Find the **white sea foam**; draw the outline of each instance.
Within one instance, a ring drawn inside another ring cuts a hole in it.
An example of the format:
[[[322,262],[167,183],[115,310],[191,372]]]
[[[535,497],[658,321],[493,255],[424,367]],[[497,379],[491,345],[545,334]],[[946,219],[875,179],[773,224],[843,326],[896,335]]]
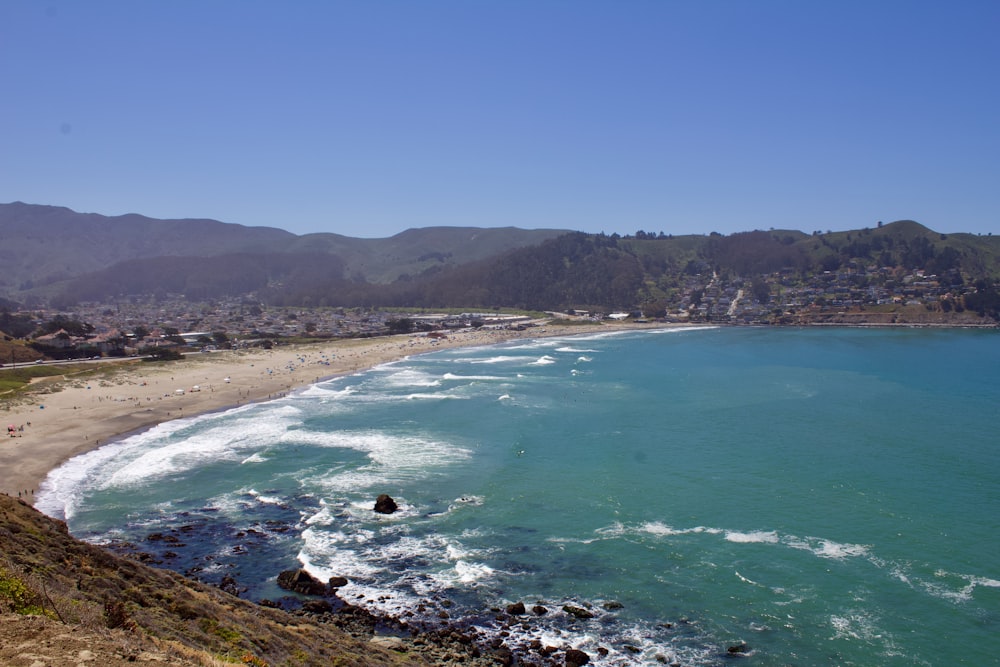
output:
[[[285,505],[285,499],[275,496],[270,496],[262,494],[254,489],[252,488],[246,491],[247,494],[254,498],[259,502],[263,504],[276,505]]]
[[[617,537],[642,533],[658,537],[667,537],[702,534],[711,535],[722,535],[726,541],[738,544],[775,544],[808,551],[819,557],[837,560],[858,557],[870,557],[870,548],[862,545],[840,543],[820,538],[801,538],[793,536],[784,536],[773,530],[764,530],[742,531],[701,526],[686,528],[678,528],[659,522],[646,522],[633,528],[619,523],[594,531],[603,537]]]
[[[453,511],[462,506],[478,507],[483,505],[485,501],[483,496],[471,495],[469,496],[463,496],[455,499],[449,506],[448,511]]]
[[[557,361],[556,359],[548,355],[544,355],[528,365],[540,366],[549,365],[556,363]]]
[[[734,571],[735,576],[740,580],[745,583],[756,586],[762,586],[757,582],[752,580],[744,576],[738,571]]]
[[[499,347],[504,350],[533,350],[553,348],[563,343],[566,339],[556,338],[544,338],[540,339],[531,339],[523,340],[517,343],[506,344]]]
[[[338,467],[302,478],[302,482],[307,488],[314,487],[325,493],[347,493],[352,495],[370,488],[390,483],[396,484],[423,479],[444,467],[466,459],[471,455],[470,450],[444,442],[414,435],[404,436],[378,431],[353,432],[348,431],[319,432],[315,431],[296,431],[296,438],[300,441],[316,446],[347,449],[363,453],[368,457],[370,463],[357,467]]]
[[[468,400],[469,396],[462,396],[445,393],[413,393],[406,395],[405,398],[409,400]]]
[[[592,358],[584,355],[578,357],[577,362],[580,363],[587,363],[592,361]]]
[[[705,325],[703,326],[679,327],[671,327],[647,330],[644,330],[643,333],[647,333],[655,335],[672,334],[676,334],[701,331],[712,330],[718,329],[718,326],[710,325]]]
[[[923,588],[933,596],[956,603],[962,603],[970,601],[974,596],[977,587],[994,588],[1000,588],[1000,581],[990,578],[973,575],[952,573],[941,570],[937,570],[934,574],[936,581],[928,581],[922,582]]]
[[[304,569],[323,581],[335,576],[343,576],[351,579],[370,580],[385,569],[358,556],[357,550],[351,546],[357,543],[357,536],[349,537],[342,533],[325,531],[314,528],[306,528],[301,535],[303,543],[297,557]]]
[[[462,375],[450,373],[445,373],[441,378],[445,380],[468,381],[506,381],[510,379],[502,376],[480,375]]]
[[[412,386],[423,387],[433,387],[440,386],[441,381],[427,373],[410,368],[396,372],[386,378],[385,381],[388,386],[395,387],[408,387]]]
[[[785,543],[790,547],[810,551],[819,557],[839,560],[849,558],[869,555],[869,548],[862,545],[837,543],[833,541],[814,537],[800,538],[791,536],[785,539]]]
[[[328,384],[322,383],[312,385],[297,393],[298,396],[308,398],[331,399],[343,398],[355,393],[356,390],[352,387],[346,387],[342,389],[334,389]]]
[[[773,544],[778,543],[779,539],[776,531],[753,531],[747,532],[731,531],[727,531],[724,538],[728,541],[738,543],[762,543]]]
[[[703,533],[716,535],[726,532],[722,529],[697,526],[689,528],[679,529],[670,526],[659,522],[648,522],[641,525],[637,530],[640,532],[658,536],[686,535]]]
[[[526,356],[499,355],[487,358],[474,358],[456,359],[457,362],[471,364],[523,364],[535,361],[537,357]]]
[[[454,569],[456,581],[467,585],[479,582],[492,576],[495,572],[492,568],[484,564],[478,563],[470,563],[463,560],[458,560],[455,565]]]
[[[148,430],[75,457],[49,473],[38,492],[35,505],[49,515],[70,520],[74,515],[76,506],[88,487],[132,486],[205,462],[232,454],[243,460],[247,449],[260,443],[250,444],[249,438],[242,447],[231,448],[226,444],[245,429],[249,413],[259,411],[262,407],[248,405],[222,413],[215,413],[162,423]],[[283,428],[281,415],[296,416],[301,411],[289,405],[273,410],[278,419],[269,421],[273,428]],[[209,429],[190,439],[183,438],[183,432],[197,426],[218,421],[220,426]],[[163,447],[162,442],[172,443]]]
[[[882,632],[877,625],[877,621],[870,612],[856,611],[843,615],[832,615],[829,620],[834,632],[832,639],[849,639],[865,641],[870,641],[883,638]]]
[[[568,353],[595,353],[599,351],[595,349],[581,348],[577,348],[569,346],[562,347],[556,348],[555,352]]]
[[[164,477],[201,467],[208,463],[225,460],[240,462],[256,450],[263,449],[281,437],[287,426],[278,411],[274,411],[265,419],[230,420],[220,422],[218,426],[197,431],[189,437],[171,439],[165,443],[160,439],[138,437],[143,440],[136,447],[123,450],[123,455],[104,468],[99,488],[124,488],[146,484],[152,479]]]
[[[128,442],[120,442],[105,446],[73,458],[50,472],[42,483],[36,496],[35,505],[36,509],[50,516],[70,521],[73,517],[77,506],[82,497],[84,484],[95,477],[95,471],[129,447]]]

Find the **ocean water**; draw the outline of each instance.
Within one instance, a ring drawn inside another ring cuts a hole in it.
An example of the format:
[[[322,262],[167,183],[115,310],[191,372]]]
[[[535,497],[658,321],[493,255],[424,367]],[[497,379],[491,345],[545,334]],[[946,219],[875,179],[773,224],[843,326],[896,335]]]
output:
[[[277,401],[171,422],[77,458],[51,474],[36,505],[51,515],[67,518],[72,533],[97,542],[130,541],[171,567],[212,582],[233,575],[251,599],[282,597],[273,579],[279,571],[302,565],[321,578],[340,574],[351,580],[340,597],[375,609],[435,621],[444,609],[452,621],[499,632],[495,610],[517,600],[548,611],[508,630],[515,649],[536,638],[546,645],[581,648],[600,665],[678,664],[691,665],[1000,665],[1000,333],[995,331],[705,328],[531,340],[491,347],[440,351],[324,382]],[[402,509],[389,517],[371,509],[380,493],[393,495]],[[589,608],[595,617],[581,621],[562,610],[568,604]],[[741,656],[726,650],[745,642]]]

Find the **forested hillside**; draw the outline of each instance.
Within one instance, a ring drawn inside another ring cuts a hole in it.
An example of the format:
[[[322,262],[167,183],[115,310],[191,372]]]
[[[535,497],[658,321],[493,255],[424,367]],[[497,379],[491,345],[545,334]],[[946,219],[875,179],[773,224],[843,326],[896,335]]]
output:
[[[274,228],[251,228],[205,220],[159,221],[132,215],[110,218],[53,207],[0,204],[0,230],[15,258],[0,276],[0,296],[15,310],[19,303],[45,304],[64,309],[80,303],[108,302],[138,295],[206,300],[238,297],[280,307],[375,307],[573,309],[596,311],[624,310],[658,317],[668,313],[706,319],[746,317],[747,321],[779,321],[814,308],[863,308],[897,304],[922,305],[935,312],[971,310],[988,317],[1000,312],[996,283],[1000,273],[1000,237],[937,233],[911,220],[844,232],[776,230],[686,236],[640,232],[626,236],[544,230],[453,228],[412,229],[387,239],[356,239],[328,233],[299,236]]]
[[[938,234],[910,220],[851,232],[806,234],[792,231],[756,231],[729,235],[671,237],[641,234],[625,237],[571,233],[534,247],[518,249],[492,259],[449,269],[435,269],[384,286],[328,281],[304,282],[293,290],[271,289],[261,296],[274,305],[414,306],[425,307],[463,306],[493,308],[618,310],[640,309],[654,315],[698,303],[709,285],[743,288],[747,297],[765,305],[779,293],[798,290],[820,302],[826,293],[856,292],[850,300],[877,306],[881,293],[906,295],[910,284],[934,283],[921,291],[939,291],[942,296],[961,294],[978,310],[996,312],[993,295],[1000,265],[1000,238]]]

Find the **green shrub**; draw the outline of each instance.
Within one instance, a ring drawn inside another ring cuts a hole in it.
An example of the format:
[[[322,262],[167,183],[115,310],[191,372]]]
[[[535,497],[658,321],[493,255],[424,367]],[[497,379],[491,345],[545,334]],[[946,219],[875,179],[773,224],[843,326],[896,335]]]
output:
[[[56,618],[54,613],[44,608],[38,601],[38,595],[33,591],[21,580],[4,568],[0,568],[0,606],[4,606],[15,613],[25,615],[39,615]]]

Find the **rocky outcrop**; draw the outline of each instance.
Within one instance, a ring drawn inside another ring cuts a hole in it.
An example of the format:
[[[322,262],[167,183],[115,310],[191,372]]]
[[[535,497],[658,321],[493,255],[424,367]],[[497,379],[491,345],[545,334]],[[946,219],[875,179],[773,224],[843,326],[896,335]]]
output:
[[[278,575],[277,582],[280,587],[284,589],[305,595],[324,596],[327,592],[327,586],[303,569],[287,570],[282,572]]]
[[[565,612],[579,619],[589,619],[594,618],[595,614],[581,607],[572,605],[566,605],[561,609]]]
[[[375,513],[387,514],[391,514],[398,510],[398,506],[392,497],[386,494],[382,494],[377,497],[374,508]]]
[[[521,602],[517,602],[507,606],[506,611],[508,614],[513,616],[520,615],[524,615],[526,611],[525,605]]]
[[[23,592],[17,605],[0,599],[0,665],[22,665],[25,652],[49,656],[46,664],[91,664],[114,667],[144,662],[191,667],[208,664],[218,655],[234,655],[247,664],[295,664],[304,667],[327,667],[333,663],[349,667],[431,665],[416,650],[404,655],[371,644],[327,624],[311,622],[315,615],[295,616],[281,610],[258,605],[170,571],[146,566],[132,558],[121,557],[99,547],[70,538],[63,523],[50,519],[19,500],[0,494],[0,575],[7,585]],[[239,586],[227,580],[228,589]],[[20,614],[6,615],[12,609]]]

